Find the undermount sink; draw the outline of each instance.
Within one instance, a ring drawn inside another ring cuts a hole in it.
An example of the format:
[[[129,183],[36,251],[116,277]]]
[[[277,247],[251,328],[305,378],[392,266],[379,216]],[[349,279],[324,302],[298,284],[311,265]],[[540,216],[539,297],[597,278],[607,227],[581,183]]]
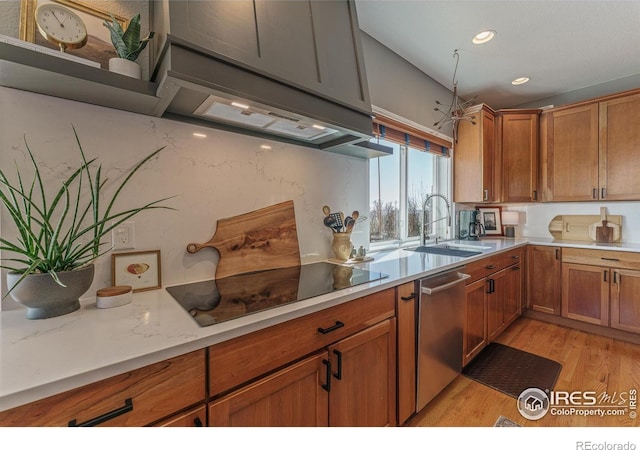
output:
[[[483,250],[492,248],[485,246],[466,245],[450,243],[442,243],[444,244],[430,245],[407,248],[405,250],[426,253],[437,254],[449,256],[466,257],[476,256],[483,253]]]

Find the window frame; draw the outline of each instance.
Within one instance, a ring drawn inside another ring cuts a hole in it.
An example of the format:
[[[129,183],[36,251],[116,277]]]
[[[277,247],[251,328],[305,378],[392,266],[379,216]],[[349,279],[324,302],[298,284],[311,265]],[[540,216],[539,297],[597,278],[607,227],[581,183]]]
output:
[[[391,124],[390,119],[395,124],[406,125],[405,130],[410,130],[414,132],[418,130],[423,132],[425,136],[438,138],[438,146],[443,142],[448,142],[447,151],[440,152],[431,150],[427,152],[434,155],[435,159],[433,166],[433,182],[432,191],[443,193],[448,197],[451,203],[451,215],[455,209],[452,202],[453,185],[452,180],[453,165],[451,155],[452,142],[449,137],[375,107],[373,112],[386,117],[381,120]],[[371,241],[371,236],[369,232],[369,251],[377,251],[406,247],[418,244],[420,240],[420,236],[408,237],[408,169],[409,151],[425,151],[425,148],[417,148],[394,140],[387,143],[392,142],[398,145],[400,162],[399,193],[399,239],[392,239],[384,241]],[[371,188],[371,172],[368,167],[367,174],[367,204],[370,212],[372,199],[370,194]],[[454,234],[453,217],[452,220],[452,227],[446,230],[446,238],[452,238]],[[384,137],[378,136],[371,140],[385,145]],[[438,229],[447,228],[445,224],[435,224]],[[415,141],[406,138],[410,143]],[[436,139],[429,139],[431,143]]]

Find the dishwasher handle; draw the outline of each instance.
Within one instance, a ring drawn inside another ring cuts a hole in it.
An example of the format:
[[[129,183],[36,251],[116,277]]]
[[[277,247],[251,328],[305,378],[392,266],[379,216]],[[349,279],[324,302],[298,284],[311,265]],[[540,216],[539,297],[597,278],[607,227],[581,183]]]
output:
[[[455,280],[436,287],[422,287],[421,292],[428,295],[432,295],[448,289],[458,284],[471,277],[471,275],[462,273],[458,273],[459,278]]]

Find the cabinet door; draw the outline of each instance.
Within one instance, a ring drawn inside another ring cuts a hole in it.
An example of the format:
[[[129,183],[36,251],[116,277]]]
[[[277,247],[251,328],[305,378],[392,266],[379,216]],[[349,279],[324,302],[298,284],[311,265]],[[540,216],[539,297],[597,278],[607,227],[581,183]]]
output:
[[[489,343],[494,340],[504,328],[505,324],[505,314],[506,282],[505,277],[508,269],[504,269],[492,275],[488,278],[489,286],[487,297],[487,339]]]
[[[402,424],[412,415],[416,412],[416,364],[417,320],[416,316],[417,304],[417,297],[414,282],[402,285],[397,288],[397,351],[398,385],[398,423]]]
[[[396,319],[389,319],[340,341],[328,348],[333,372],[329,395],[329,426],[362,426],[369,427],[392,426],[396,424],[396,361],[395,347]]]
[[[549,201],[590,201],[598,198],[598,107],[596,103],[551,112],[546,125],[546,143],[542,157],[543,165],[542,170],[546,171],[545,199]]]
[[[640,113],[640,93],[606,101],[600,103],[599,117],[600,123],[599,149],[600,153],[599,179],[600,183],[600,198],[608,200],[640,200],[640,179],[637,168],[640,164]]]
[[[520,113],[506,112],[500,114],[500,135],[498,140],[502,156],[502,202],[528,202],[537,200],[538,154],[538,141],[539,127],[538,113]]]
[[[155,425],[158,427],[202,427],[207,426],[206,413],[206,409],[205,404],[195,409],[176,415]]]
[[[454,202],[487,202],[499,200],[500,172],[495,170],[495,121],[494,112],[482,105],[474,111],[475,123],[464,121],[460,122],[458,130],[458,140],[454,145]]]
[[[486,311],[485,304],[487,292],[490,285],[487,279],[481,279],[466,286],[465,315],[465,321],[463,333],[463,366],[469,362],[487,345],[486,320]]]
[[[528,307],[534,310],[551,314],[560,315],[561,311],[561,292],[562,288],[561,279],[562,275],[561,266],[561,248],[548,246],[528,246],[527,260],[528,270],[527,284],[528,300]]]
[[[521,313],[522,292],[523,288],[522,277],[522,273],[520,264],[517,264],[506,269],[505,280],[504,321],[504,328],[508,327]]]
[[[209,408],[209,422],[211,426],[235,427],[270,427],[283,426],[287,427],[300,426],[305,427],[328,426],[328,395],[323,386],[327,384],[328,368],[328,360],[326,351],[307,358],[235,391],[213,402]]]
[[[609,283],[611,275],[609,269],[604,267],[569,263],[562,263],[562,316],[586,322],[605,326],[609,326]]]
[[[611,327],[631,332],[640,333],[640,271],[632,270],[617,269],[612,270],[613,276],[611,287]]]

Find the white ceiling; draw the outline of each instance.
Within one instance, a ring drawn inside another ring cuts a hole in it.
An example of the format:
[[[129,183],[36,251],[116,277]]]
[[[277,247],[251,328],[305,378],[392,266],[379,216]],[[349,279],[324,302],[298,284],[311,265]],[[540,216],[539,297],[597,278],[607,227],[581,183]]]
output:
[[[448,88],[452,89],[455,60],[452,53],[457,48],[460,56],[456,77],[459,95],[466,98],[476,97],[476,102],[484,102],[495,108],[506,108],[614,80],[640,74],[640,0],[619,1],[599,0],[584,1],[566,0],[493,1],[431,0],[356,0],[358,19],[362,30]],[[497,30],[496,38],[486,44],[476,45],[471,42],[473,35],[485,29]],[[510,81],[523,76],[531,77],[525,85],[512,86]]]

